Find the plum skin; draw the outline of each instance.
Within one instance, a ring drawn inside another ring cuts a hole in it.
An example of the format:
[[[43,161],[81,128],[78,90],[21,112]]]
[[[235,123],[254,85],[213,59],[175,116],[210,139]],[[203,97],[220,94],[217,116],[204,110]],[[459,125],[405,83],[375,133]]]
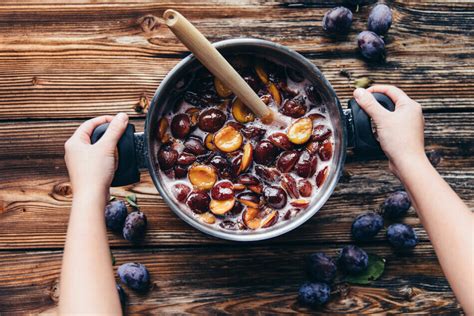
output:
[[[389,29],[392,23],[392,13],[390,9],[387,5],[383,4],[377,4],[372,10],[369,16],[368,21],[368,29],[373,32],[380,35],[386,34]]]
[[[414,248],[418,242],[418,238],[416,233],[413,228],[405,224],[398,223],[390,225],[387,229],[386,235],[389,242],[395,249],[402,250],[406,250]]]
[[[147,220],[146,215],[142,212],[138,211],[134,211],[128,215],[125,221],[125,224],[123,228],[123,237],[127,240],[134,243],[141,241],[143,239],[146,232],[147,224]]]
[[[341,7],[336,7],[326,12],[324,16],[322,24],[325,31],[329,33],[334,34],[343,35],[349,32],[352,22],[353,17],[352,13],[348,8],[340,6]]]
[[[330,283],[336,278],[337,267],[334,261],[329,257],[325,254],[321,252],[317,252],[308,256],[307,261],[307,265],[308,273],[312,281],[317,281]]]
[[[405,191],[396,191],[388,196],[384,201],[382,205],[382,209],[385,216],[389,218],[394,219],[399,218],[406,215],[408,210],[411,206],[411,201],[408,195]]]
[[[348,245],[343,248],[338,259],[338,264],[341,268],[341,269],[349,274],[357,274],[362,272],[366,270],[368,266],[368,256],[366,252],[362,249],[356,246],[352,245]]]
[[[383,60],[385,57],[385,44],[383,40],[380,36],[375,33],[371,31],[364,31],[358,34],[357,40],[358,46],[361,53],[363,57],[369,60],[375,61],[379,60]]]
[[[106,205],[105,210],[105,216],[106,226],[110,229],[114,231],[120,231],[123,229],[124,223],[128,213],[127,207],[124,201],[116,200],[118,201],[113,201]]]
[[[308,282],[302,285],[299,289],[298,296],[298,300],[301,304],[310,306],[315,307],[322,305],[329,301],[330,295],[331,290],[329,285],[325,283],[317,282],[312,283]]]
[[[144,291],[148,289],[150,284],[150,277],[149,273],[147,269],[143,264],[135,263],[125,263],[118,268],[117,273],[121,281],[126,285],[132,289],[139,291]]]
[[[382,217],[380,215],[373,212],[367,212],[356,217],[352,224],[351,228],[351,232],[354,239],[358,241],[368,241],[372,239],[383,227],[384,222]]]

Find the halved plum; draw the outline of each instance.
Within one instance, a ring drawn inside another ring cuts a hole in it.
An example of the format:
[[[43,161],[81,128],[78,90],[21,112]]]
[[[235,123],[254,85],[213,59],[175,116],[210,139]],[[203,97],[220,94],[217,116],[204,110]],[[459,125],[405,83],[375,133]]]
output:
[[[198,127],[202,130],[206,132],[213,133],[218,131],[225,124],[226,118],[225,113],[220,110],[216,108],[210,108],[202,111],[198,118]]]
[[[221,129],[216,133],[214,135],[213,141],[216,147],[221,151],[225,153],[229,153],[234,151],[240,148],[243,142],[243,138],[239,131],[233,127],[228,125]]]
[[[175,197],[178,201],[182,203],[186,201],[186,199],[191,191],[191,188],[185,184],[181,183],[177,183],[172,187],[172,191]]]
[[[190,169],[188,175],[189,180],[197,190],[210,190],[214,185],[217,180],[217,173],[214,167],[205,165],[195,164]]]
[[[276,209],[280,209],[284,207],[286,205],[287,201],[287,196],[284,190],[281,188],[274,186],[266,186],[263,191],[263,195],[267,203],[272,207]]]
[[[286,151],[281,154],[278,158],[276,162],[276,166],[278,170],[284,173],[287,173],[292,171],[300,156],[300,152],[293,150],[291,151]]]
[[[254,159],[256,163],[264,165],[270,165],[275,159],[279,151],[277,147],[270,142],[266,140],[263,140],[258,143],[255,147],[254,152]]]
[[[171,132],[174,137],[179,139],[183,139],[190,133],[191,129],[191,123],[190,119],[188,115],[184,113],[182,113],[174,116],[171,122]]]
[[[209,195],[206,193],[202,191],[193,191],[188,197],[186,203],[190,209],[196,213],[200,214],[209,211],[210,199]]]
[[[228,200],[234,198],[233,183],[227,180],[223,180],[218,182],[212,187],[211,191],[211,195],[212,199],[217,200]]]
[[[288,132],[288,137],[291,142],[298,145],[306,143],[310,138],[311,137],[312,127],[312,120],[306,117],[305,118],[301,118],[296,121],[289,127]]]

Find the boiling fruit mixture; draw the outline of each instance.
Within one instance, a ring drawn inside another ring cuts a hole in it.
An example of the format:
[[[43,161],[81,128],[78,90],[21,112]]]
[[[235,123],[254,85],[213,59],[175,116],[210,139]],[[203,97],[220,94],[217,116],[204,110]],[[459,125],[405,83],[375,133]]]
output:
[[[282,225],[302,213],[318,196],[318,192],[328,175],[333,152],[334,141],[330,122],[318,90],[298,71],[271,61],[243,55],[229,57],[230,62],[263,101],[267,105],[280,113],[282,120],[286,120],[288,127],[283,129],[275,125],[265,125],[218,79],[202,68],[196,71],[190,79],[178,82],[177,87],[183,91],[173,111],[160,119],[158,130],[158,136],[161,143],[157,156],[163,184],[179,204],[199,220],[222,230],[237,230],[244,231],[265,229],[275,225]]]

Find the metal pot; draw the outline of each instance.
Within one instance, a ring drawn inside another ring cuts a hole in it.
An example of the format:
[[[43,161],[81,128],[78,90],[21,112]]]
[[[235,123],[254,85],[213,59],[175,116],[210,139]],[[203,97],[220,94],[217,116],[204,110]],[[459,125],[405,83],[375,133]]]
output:
[[[224,239],[238,241],[254,241],[272,238],[293,230],[311,218],[326,202],[334,190],[342,171],[348,146],[364,154],[381,153],[380,146],[373,136],[371,123],[366,114],[362,111],[354,100],[349,101],[349,109],[343,110],[333,88],[317,67],[304,57],[296,52],[284,46],[268,41],[257,39],[230,39],[213,44],[223,55],[230,54],[253,54],[257,56],[271,58],[299,70],[307,78],[317,87],[327,108],[329,117],[334,128],[333,135],[335,144],[332,163],[329,174],[319,193],[319,197],[305,212],[283,225],[277,225],[268,229],[253,231],[225,231],[211,227],[201,222],[193,216],[190,211],[181,209],[163,186],[163,180],[160,175],[156,155],[160,144],[156,136],[159,120],[162,114],[171,110],[177,97],[176,88],[178,81],[202,66],[193,55],[186,57],[169,72],[156,91],[147,114],[144,133],[135,133],[134,125],[130,124],[118,144],[119,164],[113,181],[112,186],[120,186],[138,182],[140,178],[139,169],[147,167],[154,183],[162,197],[176,215],[192,226],[207,234]],[[393,110],[394,106],[388,97],[380,94],[374,94],[377,100],[387,108]],[[107,123],[98,127],[93,133],[92,142],[96,142],[103,134],[107,127]]]

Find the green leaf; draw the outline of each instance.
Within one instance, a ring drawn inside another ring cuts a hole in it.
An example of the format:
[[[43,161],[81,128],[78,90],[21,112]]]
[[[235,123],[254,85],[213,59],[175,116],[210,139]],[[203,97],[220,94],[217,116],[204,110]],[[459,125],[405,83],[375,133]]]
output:
[[[367,77],[360,77],[362,78],[355,79],[354,82],[354,86],[358,88],[368,88],[373,82],[374,81]]]
[[[112,252],[110,251],[112,261],[112,265],[115,266],[116,260]]]
[[[382,258],[376,255],[368,254],[368,265],[367,270],[360,274],[356,275],[349,275],[344,278],[344,281],[353,284],[367,285],[376,280],[383,274],[385,267],[385,259]]]
[[[135,194],[131,194],[131,195],[126,196],[126,200],[129,204],[131,206],[138,209],[140,208],[138,204],[137,203],[137,199]]]

